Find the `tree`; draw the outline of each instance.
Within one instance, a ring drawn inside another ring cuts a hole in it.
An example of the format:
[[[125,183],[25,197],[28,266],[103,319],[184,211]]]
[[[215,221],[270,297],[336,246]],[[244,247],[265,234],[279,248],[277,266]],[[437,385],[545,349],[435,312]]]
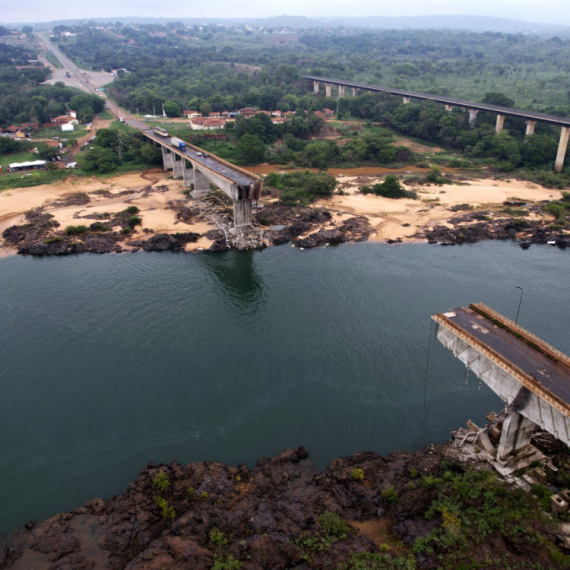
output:
[[[146,143],[142,145],[140,151],[140,155],[142,159],[146,162],[150,164],[160,164],[162,160],[162,153],[160,147],[157,147],[151,143]]]
[[[83,169],[88,170],[97,170],[102,173],[106,173],[115,170],[116,166],[119,162],[117,155],[109,148],[92,147],[80,161]]]
[[[201,104],[199,108],[200,112],[205,116],[208,116],[212,111],[211,105],[209,103],[205,102]]]
[[[511,108],[515,106],[515,101],[507,96],[499,92],[489,92],[485,94],[482,100],[483,103]]]
[[[22,28],[22,33],[28,34],[33,32],[33,27],[29,25],[24,25]]]
[[[240,161],[245,164],[254,164],[262,162],[265,159],[266,147],[262,140],[257,137],[257,136],[249,134],[244,134],[237,143],[236,148]]]
[[[163,106],[164,111],[168,117],[179,117],[182,113],[182,109],[179,103],[172,101],[166,101]]]
[[[88,105],[84,105],[84,106],[80,108],[77,112],[77,116],[79,121],[83,123],[88,123],[93,121],[94,117],[94,113],[92,107]]]
[[[55,147],[50,146],[44,143],[38,143],[37,147],[38,153],[39,158],[43,160],[50,160],[57,157],[60,151]]]

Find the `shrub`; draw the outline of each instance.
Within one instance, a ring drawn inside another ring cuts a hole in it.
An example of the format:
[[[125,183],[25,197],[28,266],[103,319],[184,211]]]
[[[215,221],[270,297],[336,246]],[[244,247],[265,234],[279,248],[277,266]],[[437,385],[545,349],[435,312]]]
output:
[[[65,230],[66,235],[80,235],[86,233],[88,230],[87,226],[83,225],[79,225],[77,226],[67,226]]]
[[[398,495],[393,485],[388,487],[388,488],[381,492],[382,501],[388,504],[396,504],[399,500]]]
[[[152,480],[156,488],[161,494],[165,492],[170,488],[171,484],[170,478],[169,478],[168,474],[164,472],[160,472],[155,475]]]
[[[141,225],[142,223],[142,219],[138,216],[131,216],[130,218],[129,216],[128,222],[129,226],[133,227],[137,225]]]
[[[195,499],[196,497],[196,491],[194,487],[188,487],[187,489],[187,493],[190,499]]]
[[[270,224],[270,220],[266,217],[263,217],[259,218],[259,223],[264,226],[269,226]]]
[[[215,527],[209,532],[209,538],[211,543],[217,546],[222,547],[227,546],[228,542],[223,532],[219,528]]]
[[[417,478],[419,476],[419,472],[416,468],[412,468],[410,471],[410,477],[413,478]]]
[[[416,199],[417,197],[416,192],[405,190],[401,185],[398,179],[395,175],[388,175],[383,183],[372,186],[362,186],[358,189],[364,194],[374,194],[376,195],[394,199],[403,198],[409,198]]]
[[[139,208],[133,205],[134,206],[129,206],[125,211],[130,214],[135,215],[133,214],[137,214],[140,212]]]
[[[203,492],[200,494],[200,498],[206,499],[209,496],[207,492]]]
[[[426,476],[422,478],[422,486],[427,489],[434,489],[439,487],[441,482],[441,479],[430,476]]]
[[[54,237],[46,239],[45,239],[43,243],[47,245],[48,244],[54,243],[61,242],[63,241],[63,237],[59,236],[54,236]]]
[[[417,488],[414,482],[410,481],[405,485],[406,489],[411,490],[415,490]]]
[[[131,228],[129,227],[125,227],[122,229],[122,233],[127,234],[129,234],[131,232]]]
[[[234,558],[232,555],[228,555],[225,560],[217,559],[211,568],[211,570],[242,570],[242,564],[239,560]]]
[[[334,536],[343,539],[353,533],[353,529],[348,525],[345,522],[338,514],[328,511],[316,517],[322,532],[330,536]]]
[[[175,519],[175,510],[173,506],[169,504],[167,500],[162,497],[155,497],[155,501],[158,507],[160,508],[162,517],[164,520]]]
[[[356,481],[360,481],[364,480],[365,476],[365,475],[364,471],[360,468],[354,468],[351,473],[351,475],[352,479]]]

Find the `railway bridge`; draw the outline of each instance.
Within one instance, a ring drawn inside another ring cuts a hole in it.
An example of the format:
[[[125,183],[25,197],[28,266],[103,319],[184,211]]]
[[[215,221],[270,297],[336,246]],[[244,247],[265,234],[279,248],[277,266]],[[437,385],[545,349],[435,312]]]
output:
[[[482,103],[474,102],[430,94],[409,91],[336,79],[311,75],[307,75],[303,77],[313,83],[314,92],[318,93],[321,85],[325,86],[326,97],[332,97],[332,86],[338,87],[338,97],[344,97],[346,88],[351,90],[353,97],[361,90],[387,93],[402,97],[404,104],[410,103],[411,99],[434,101],[444,104],[447,111],[452,111],[454,106],[468,110],[470,125],[474,124],[479,111],[497,114],[496,129],[497,135],[502,131],[506,117],[513,117],[525,120],[527,125],[526,132],[527,136],[534,134],[536,123],[541,122],[561,127],[561,132],[555,164],[555,172],[562,172],[570,134],[570,118]]]

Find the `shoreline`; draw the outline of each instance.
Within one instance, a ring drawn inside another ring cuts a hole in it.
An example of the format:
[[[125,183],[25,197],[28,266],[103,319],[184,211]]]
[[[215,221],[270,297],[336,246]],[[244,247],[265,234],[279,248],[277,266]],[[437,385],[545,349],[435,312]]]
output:
[[[172,179],[159,168],[138,173],[124,174],[101,181],[94,177],[89,179],[71,179],[55,184],[8,190],[0,194],[0,257],[15,253],[38,255],[60,255],[89,252],[100,253],[148,251],[218,252],[233,249],[241,250],[258,249],[289,242],[301,249],[358,241],[394,243],[438,243],[449,245],[495,239],[515,238],[526,244],[555,242],[562,247],[570,244],[570,233],[548,230],[554,217],[541,211],[540,202],[562,198],[561,191],[543,188],[527,182],[480,179],[443,186],[405,186],[417,193],[418,199],[391,199],[359,193],[359,186],[377,183],[381,178],[365,176],[339,177],[338,194],[319,200],[309,207],[285,207],[274,195],[263,195],[255,211],[256,222],[251,228],[233,229],[231,203],[221,192],[214,192],[204,199],[192,200],[182,187],[182,181]],[[127,207],[135,207],[141,225],[127,224],[129,216],[123,215]],[[67,236],[63,230],[69,226],[85,226],[84,234]],[[515,223],[522,215],[527,223],[522,225]],[[519,204],[510,209],[508,203]]]
[[[500,568],[485,562],[492,559],[514,568],[531,561],[548,568],[558,567],[554,562],[570,544],[570,528],[554,515],[550,530],[545,523],[548,519],[537,499],[531,495],[527,480],[536,470],[532,465],[505,479],[491,467],[492,441],[482,450],[469,442],[460,447],[454,441],[464,440],[465,428],[460,428],[448,443],[428,446],[416,451],[398,451],[382,456],[368,450],[333,460],[325,470],[318,470],[304,447],[287,450],[272,458],[260,457],[252,468],[243,463],[233,467],[210,459],[182,465],[175,460],[167,464],[149,463],[126,489],[110,499],[95,498],[69,512],[61,513],[39,522],[32,520],[0,539],[0,569],[24,570],[32,566],[38,570],[69,567],[106,569],[119,568],[150,570],[172,569],[207,570],[217,563],[232,564],[231,569],[256,570],[263,568],[303,568],[308,569],[349,568],[356,560],[383,561],[400,560],[399,568],[425,569],[448,568],[446,560],[478,562],[478,567]],[[543,460],[566,468],[570,454],[564,444],[540,429],[533,437],[533,446]],[[497,493],[492,508],[507,509],[501,525],[480,506],[461,494],[466,484],[477,497]],[[446,514],[438,507],[443,499],[447,509],[461,509],[461,522],[453,531],[467,543],[446,540],[448,532]],[[533,506],[532,515],[509,519],[515,501]],[[466,521],[486,521],[481,536]],[[484,550],[477,544],[488,535]],[[526,540],[534,532],[534,541]]]

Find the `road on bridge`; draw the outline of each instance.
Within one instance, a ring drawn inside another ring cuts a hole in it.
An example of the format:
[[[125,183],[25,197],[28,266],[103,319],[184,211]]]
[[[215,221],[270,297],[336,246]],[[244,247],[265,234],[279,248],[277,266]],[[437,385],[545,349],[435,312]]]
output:
[[[105,98],[105,107],[118,118],[122,117],[125,123],[141,132],[151,139],[172,150],[176,150],[177,154],[186,157],[193,162],[201,165],[228,180],[233,184],[248,187],[260,181],[256,175],[248,176],[241,171],[218,161],[216,157],[210,155],[206,157],[198,151],[188,147],[184,152],[170,144],[170,137],[162,137],[156,134],[151,127],[128,113],[108,98],[104,92],[97,90],[80,69],[41,33],[37,32],[37,36],[49,51],[53,53],[60,61],[75,77],[83,90],[88,93]]]

